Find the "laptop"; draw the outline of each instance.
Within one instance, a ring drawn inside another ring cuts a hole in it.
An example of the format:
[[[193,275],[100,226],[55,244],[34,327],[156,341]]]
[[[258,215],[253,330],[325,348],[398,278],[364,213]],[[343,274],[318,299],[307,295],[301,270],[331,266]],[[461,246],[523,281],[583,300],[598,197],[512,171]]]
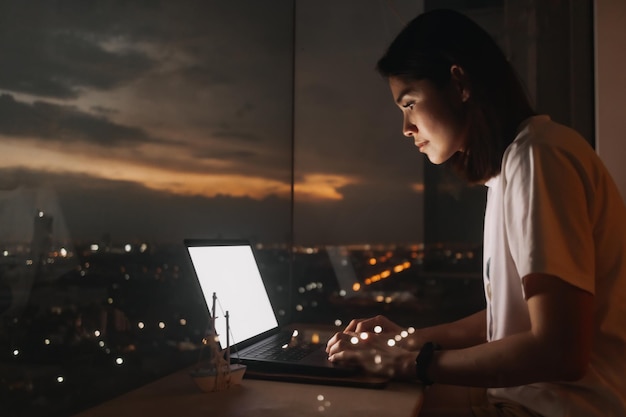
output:
[[[213,303],[213,294],[216,293],[216,330],[221,342],[225,342],[226,328],[224,316],[228,310],[230,332],[228,336],[232,362],[241,363],[247,366],[246,376],[255,378],[378,388],[384,387],[389,379],[364,375],[356,368],[329,362],[325,350],[327,338],[321,338],[315,343],[290,326],[280,326],[260,272],[253,247],[248,240],[222,240],[186,239],[184,242],[201,291],[210,314]]]

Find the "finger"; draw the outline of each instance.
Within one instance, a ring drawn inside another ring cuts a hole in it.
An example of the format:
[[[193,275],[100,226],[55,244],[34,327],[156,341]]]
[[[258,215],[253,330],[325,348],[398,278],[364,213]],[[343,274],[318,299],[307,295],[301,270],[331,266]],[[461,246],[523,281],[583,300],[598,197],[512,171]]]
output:
[[[396,324],[385,317],[385,316],[379,315],[367,320],[361,321],[357,327],[356,331],[359,332],[363,331],[376,333],[377,334],[392,333],[396,333],[401,331],[401,327]]]
[[[344,332],[355,332],[357,327],[361,321],[365,320],[363,319],[353,319],[344,330]]]
[[[358,333],[367,332],[373,332],[375,327],[377,326],[380,320],[379,320],[378,316],[376,317],[370,318],[368,319],[360,320],[355,327],[354,331]]]
[[[328,360],[335,363],[352,363],[361,366],[360,361],[360,353],[348,350],[344,350],[333,354],[329,356]]]
[[[359,349],[361,346],[357,346],[359,339],[353,333],[349,334],[343,333],[338,333],[334,339],[335,339],[331,345],[327,346],[326,352],[330,355],[334,354],[341,351]]]
[[[340,333],[336,333],[327,341],[326,348],[326,352],[329,353],[331,347],[337,343],[340,339]]]

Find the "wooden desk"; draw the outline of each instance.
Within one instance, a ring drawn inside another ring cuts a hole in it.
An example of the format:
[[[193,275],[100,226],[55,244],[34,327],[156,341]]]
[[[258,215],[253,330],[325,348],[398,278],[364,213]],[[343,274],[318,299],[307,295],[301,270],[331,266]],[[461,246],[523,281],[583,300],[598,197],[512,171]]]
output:
[[[147,416],[151,417],[182,416],[188,417],[201,416],[227,417],[236,416],[273,417],[292,416],[330,416],[334,417],[351,416],[393,416],[409,417],[421,406],[422,391],[419,385],[391,382],[386,389],[371,389],[245,379],[241,385],[225,391],[208,393],[200,391],[186,370],[171,375],[97,406],[82,412],[74,417],[130,417]]]

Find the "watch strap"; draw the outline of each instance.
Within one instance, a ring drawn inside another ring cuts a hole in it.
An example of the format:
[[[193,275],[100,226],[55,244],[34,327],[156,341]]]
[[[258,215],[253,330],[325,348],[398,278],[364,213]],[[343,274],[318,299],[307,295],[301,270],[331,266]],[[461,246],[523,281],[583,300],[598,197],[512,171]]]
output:
[[[441,349],[439,345],[434,342],[426,342],[422,347],[419,352],[416,358],[415,363],[416,375],[419,381],[423,383],[426,387],[432,385],[434,381],[431,380],[428,375],[428,369],[432,361],[434,354],[434,352]]]

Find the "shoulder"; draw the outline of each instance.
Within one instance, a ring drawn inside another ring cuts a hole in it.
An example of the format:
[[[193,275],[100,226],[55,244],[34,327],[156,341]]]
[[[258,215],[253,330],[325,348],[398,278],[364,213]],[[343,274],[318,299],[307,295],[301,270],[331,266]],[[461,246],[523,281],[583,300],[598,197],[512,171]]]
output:
[[[553,121],[547,115],[538,115],[525,120],[520,126],[516,138],[505,151],[502,163],[502,171],[509,174],[521,170],[534,170],[540,167],[547,169],[555,168],[564,164],[571,165],[581,165],[589,167],[598,164],[599,159],[591,146],[578,132],[571,128]]]

